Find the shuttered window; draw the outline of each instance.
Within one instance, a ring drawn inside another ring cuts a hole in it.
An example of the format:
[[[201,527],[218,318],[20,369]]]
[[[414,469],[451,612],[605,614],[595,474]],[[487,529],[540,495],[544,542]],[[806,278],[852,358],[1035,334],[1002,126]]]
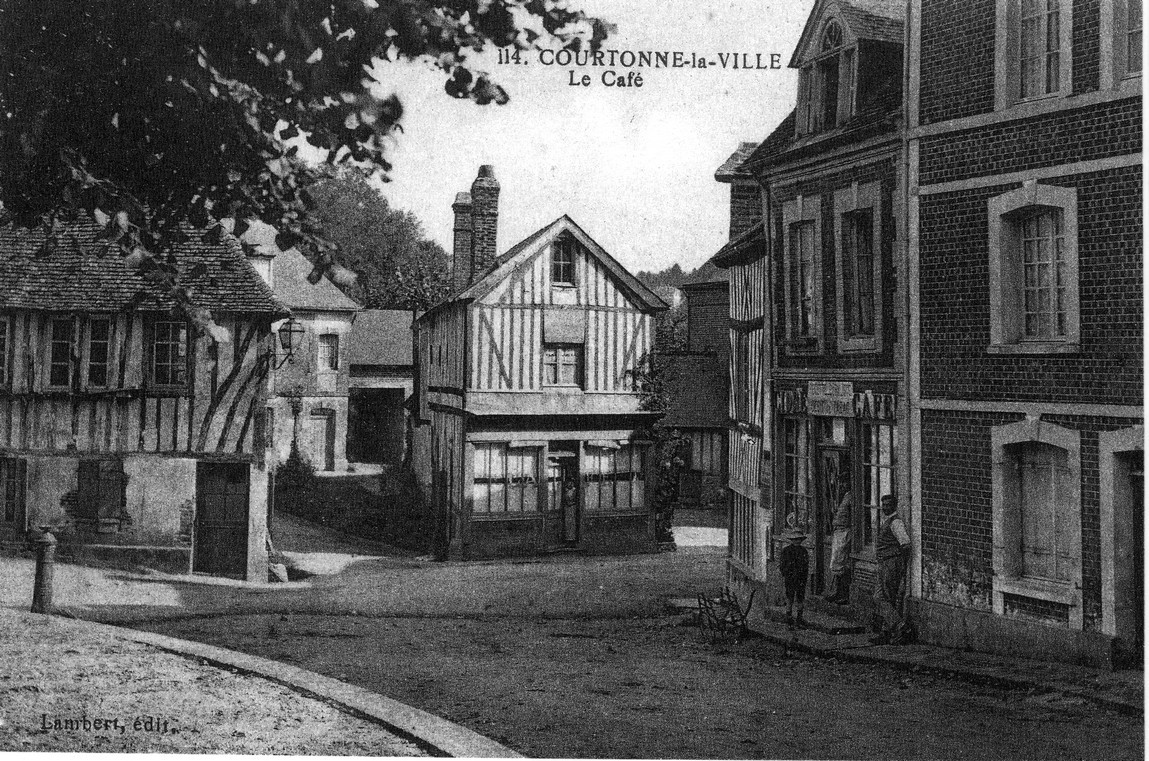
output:
[[[1018,469],[1018,491],[1020,500],[1022,576],[1059,581],[1069,581],[1072,562],[1069,551],[1068,528],[1064,525],[1069,511],[1067,500],[1071,482],[1066,450],[1040,442],[1032,442],[1016,447],[1015,465]]]
[[[18,458],[0,458],[0,526],[16,531],[22,531],[24,527],[26,504],[26,461]]]
[[[506,514],[535,512],[539,509],[538,488],[538,447],[512,447],[505,443],[476,443],[474,450],[473,512],[485,514]]]
[[[116,459],[84,460],[79,462],[77,502],[78,513],[81,517],[93,520],[108,520],[119,519],[124,514],[126,505],[126,478],[121,461]]]

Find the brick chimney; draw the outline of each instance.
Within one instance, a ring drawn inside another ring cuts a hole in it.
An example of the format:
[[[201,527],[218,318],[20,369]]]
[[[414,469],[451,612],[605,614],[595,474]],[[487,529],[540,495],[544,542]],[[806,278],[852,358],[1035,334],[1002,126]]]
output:
[[[472,213],[472,249],[470,282],[477,280],[495,260],[497,255],[496,242],[497,233],[498,201],[500,186],[494,175],[494,171],[492,165],[482,165],[471,187]]]
[[[471,278],[472,241],[473,235],[472,206],[472,199],[470,194],[466,192],[459,192],[456,196],[452,207],[454,214],[454,227],[452,273],[452,290],[457,292],[462,290],[469,285]]]

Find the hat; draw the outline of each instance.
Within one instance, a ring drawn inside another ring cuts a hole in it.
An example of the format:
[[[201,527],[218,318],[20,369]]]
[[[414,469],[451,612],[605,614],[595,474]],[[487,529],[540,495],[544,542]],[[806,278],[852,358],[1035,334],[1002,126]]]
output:
[[[784,534],[784,538],[788,540],[801,540],[806,538],[807,533],[797,528],[790,528]]]

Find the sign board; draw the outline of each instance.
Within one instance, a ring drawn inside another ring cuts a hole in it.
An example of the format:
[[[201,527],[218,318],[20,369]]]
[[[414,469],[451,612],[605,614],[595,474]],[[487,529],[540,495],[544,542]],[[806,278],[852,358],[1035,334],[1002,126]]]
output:
[[[834,417],[854,417],[854,399],[853,384],[848,381],[809,381],[807,391],[807,412],[812,415]]]

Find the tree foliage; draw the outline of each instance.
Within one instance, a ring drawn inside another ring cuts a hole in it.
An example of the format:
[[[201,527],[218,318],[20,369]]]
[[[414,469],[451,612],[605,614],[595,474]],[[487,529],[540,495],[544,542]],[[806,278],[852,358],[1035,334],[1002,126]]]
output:
[[[447,252],[437,243],[427,238],[420,220],[410,212],[391,208],[388,202],[358,171],[346,171],[333,178],[319,183],[312,192],[316,202],[315,215],[325,238],[336,245],[335,262],[358,275],[355,283],[343,286],[345,293],[370,308],[426,309],[443,299],[449,290],[450,282]]]
[[[47,254],[66,223],[83,212],[106,227],[106,236],[150,281],[167,288],[195,321],[210,324],[210,315],[194,309],[166,252],[195,228],[220,236],[219,219],[259,219],[280,231],[279,246],[303,245],[317,254],[317,279],[330,265],[331,246],[316,230],[309,190],[323,173],[293,158],[301,139],[320,151],[329,164],[356,163],[379,175],[388,172],[387,139],[401,124],[402,104],[373,78],[376,65],[399,60],[424,60],[444,71],[446,93],[482,104],[507,102],[508,94],[485,73],[469,69],[466,54],[491,45],[597,47],[608,32],[607,24],[549,0],[106,0],[0,0],[0,201],[5,216],[24,227],[43,226]]]

